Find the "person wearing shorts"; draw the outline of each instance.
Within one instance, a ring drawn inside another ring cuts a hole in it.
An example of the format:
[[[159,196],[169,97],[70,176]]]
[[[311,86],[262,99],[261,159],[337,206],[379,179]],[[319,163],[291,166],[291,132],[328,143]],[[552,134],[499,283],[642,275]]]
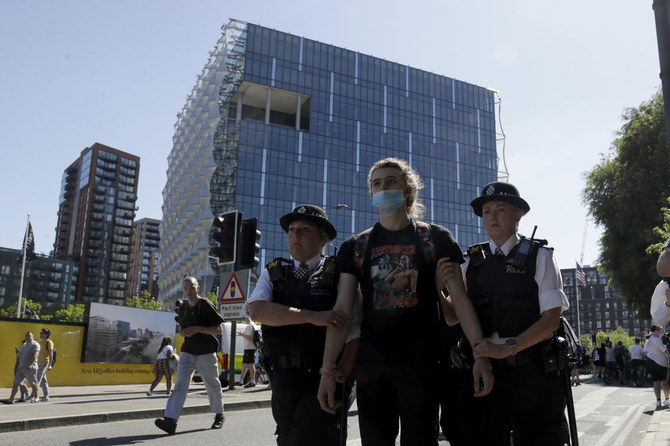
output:
[[[670,407],[670,402],[669,398],[670,390],[667,379],[668,368],[667,347],[663,342],[661,338],[662,328],[656,325],[652,325],[650,329],[650,335],[644,346],[643,351],[647,358],[647,371],[651,376],[654,391],[656,398],[656,408],[660,409],[664,407]],[[661,402],[660,391],[662,387],[665,399],[662,405]]]
[[[28,382],[32,388],[32,395],[30,402],[37,402],[38,389],[37,385],[38,383],[37,375],[38,367],[38,358],[40,350],[40,345],[34,339],[33,333],[29,331],[25,333],[25,342],[21,347],[17,356],[14,369],[14,378],[10,398],[1,402],[7,404],[13,404],[15,397],[20,385],[24,380]]]

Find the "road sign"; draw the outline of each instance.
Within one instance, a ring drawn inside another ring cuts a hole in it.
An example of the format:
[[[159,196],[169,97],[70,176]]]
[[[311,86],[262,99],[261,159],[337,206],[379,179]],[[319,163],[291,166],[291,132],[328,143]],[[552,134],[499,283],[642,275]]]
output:
[[[219,297],[219,302],[222,303],[245,302],[246,298],[246,291],[248,287],[249,277],[249,269],[245,270],[228,273],[221,273],[221,288],[223,291]]]
[[[243,303],[221,303],[220,306],[219,312],[225,321],[236,321],[244,318],[244,315],[242,311]]]
[[[218,297],[220,313],[225,321],[236,321],[244,318],[242,308],[245,301],[249,285],[249,269],[231,272],[222,272],[221,275],[220,287],[223,291]]]

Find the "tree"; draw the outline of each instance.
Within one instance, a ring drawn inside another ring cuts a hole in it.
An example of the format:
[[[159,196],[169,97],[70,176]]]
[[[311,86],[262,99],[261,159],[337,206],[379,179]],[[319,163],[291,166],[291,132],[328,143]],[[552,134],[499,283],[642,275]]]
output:
[[[162,310],[162,303],[153,297],[151,295],[147,290],[142,290],[139,296],[134,296],[125,300],[124,304],[130,307],[147,309],[156,310]]]
[[[69,304],[67,307],[60,309],[55,312],[53,320],[56,321],[62,322],[79,323],[83,323],[84,319],[85,305],[83,304]]]
[[[670,237],[670,208],[662,207],[661,212],[663,216],[663,222],[662,227],[654,227],[654,233],[659,237],[657,242],[651,245],[647,249],[647,253],[656,256],[660,255],[661,250],[664,245],[666,240]],[[670,196],[666,199],[670,204]]]
[[[624,123],[618,132],[608,155],[603,155],[598,165],[585,175],[586,185],[583,194],[583,199],[596,223],[604,229],[600,242],[601,251],[599,258],[600,268],[610,275],[610,285],[618,290],[629,305],[641,315],[648,315],[651,295],[658,279],[655,269],[656,257],[645,252],[648,246],[657,241],[653,228],[662,226],[663,219],[660,210],[670,193],[669,170],[667,155],[662,93],[658,91],[651,99],[638,107],[625,110],[623,115]]]

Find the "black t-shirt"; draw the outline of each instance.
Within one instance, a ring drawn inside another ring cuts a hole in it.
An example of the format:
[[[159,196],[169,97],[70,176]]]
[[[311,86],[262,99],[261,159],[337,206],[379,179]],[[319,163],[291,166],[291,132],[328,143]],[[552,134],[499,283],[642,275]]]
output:
[[[399,231],[389,231],[377,223],[370,234],[363,261],[362,272],[357,269],[353,256],[361,254],[356,252],[356,236],[349,238],[342,244],[337,256],[338,271],[351,274],[358,278],[364,298],[359,363],[363,364],[367,361],[402,362],[425,362],[432,358],[436,360],[439,354],[439,338],[438,325],[439,307],[434,279],[436,261],[442,257],[449,257],[453,262],[464,263],[461,250],[450,232],[442,226],[431,225],[430,235],[435,252],[435,258],[428,258],[425,247],[426,243],[421,241],[417,232],[414,221]]]
[[[203,298],[199,298],[195,306],[190,306],[186,301],[179,308],[180,324],[181,328],[186,328],[192,326],[200,326],[209,327],[219,325],[224,321],[213,305],[209,300]],[[195,355],[208,354],[218,351],[219,347],[219,342],[216,336],[211,334],[198,333],[184,338],[185,340],[181,348],[181,352],[186,352]]]

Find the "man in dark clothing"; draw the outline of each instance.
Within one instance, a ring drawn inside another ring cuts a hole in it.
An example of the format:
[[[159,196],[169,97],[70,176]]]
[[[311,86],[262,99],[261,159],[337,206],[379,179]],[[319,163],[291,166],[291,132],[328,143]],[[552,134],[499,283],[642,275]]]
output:
[[[340,416],[321,411],[316,396],[320,377],[319,372],[327,327],[343,331],[349,322],[343,313],[332,311],[337,291],[337,272],[333,257],[323,257],[324,245],[338,234],[322,209],[312,204],[302,204],[280,219],[281,226],[288,234],[288,246],[292,261],[281,258],[276,259],[263,270],[255,289],[242,310],[256,321],[262,323],[263,338],[262,361],[269,374],[272,387],[272,412],[277,425],[277,445],[284,446],[338,445],[340,436],[338,421]]]
[[[201,297],[197,294],[199,287],[197,280],[193,277],[187,277],[183,280],[182,287],[184,296],[187,300],[178,307],[179,334],[184,336],[185,340],[181,348],[177,371],[177,379],[173,390],[169,397],[163,419],[155,419],[155,425],[172,436],[175,432],[177,421],[181,413],[194,372],[197,369],[205,386],[209,400],[210,410],[216,415],[211,429],[220,429],[224,423],[222,390],[218,375],[218,365],[216,353],[219,349],[219,342],[216,336],[222,332],[221,324],[224,320],[210,301]]]

